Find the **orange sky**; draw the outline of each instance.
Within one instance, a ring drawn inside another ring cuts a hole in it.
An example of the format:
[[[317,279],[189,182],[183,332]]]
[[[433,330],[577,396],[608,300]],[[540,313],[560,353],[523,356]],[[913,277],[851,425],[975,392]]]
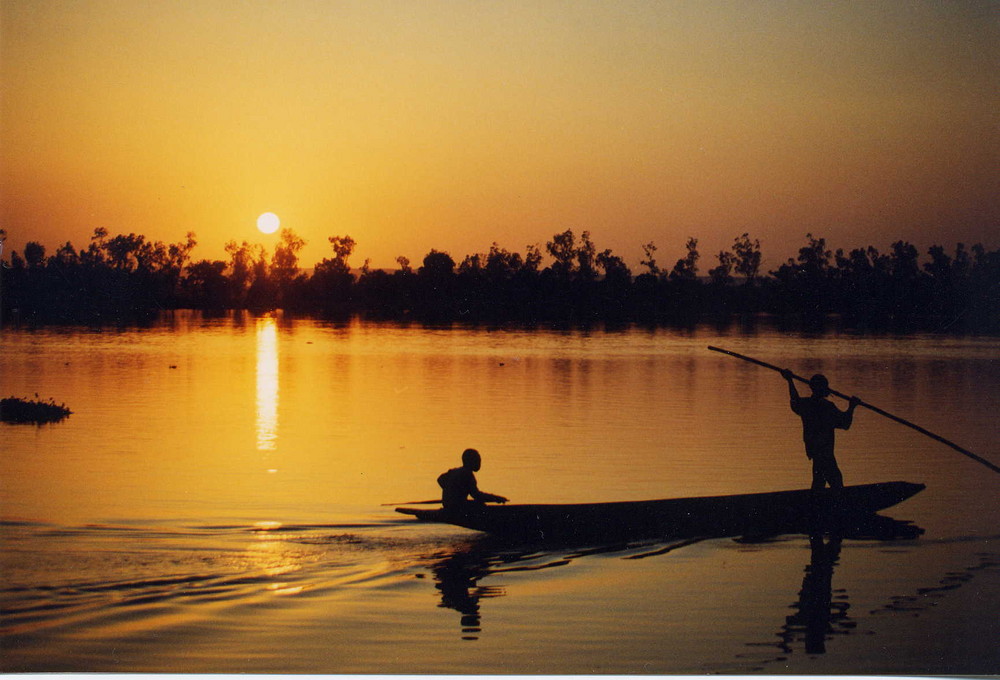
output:
[[[350,234],[358,243],[352,263],[391,267],[398,254],[417,262],[433,247],[460,257],[487,249],[492,241],[519,252],[568,228],[591,231],[598,248],[610,247],[637,269],[643,243],[654,241],[665,266],[681,256],[687,236],[699,237],[706,271],[717,252],[745,230],[761,240],[768,269],[795,253],[809,231],[844,249],[908,239],[921,247],[962,241],[1000,247],[1000,179],[997,76],[1000,59],[1000,5],[990,2],[616,2],[264,1],[0,0],[0,165],[0,226],[8,231],[8,250],[35,239],[52,250],[67,240],[84,247],[95,226],[170,242],[196,231],[195,258],[221,258],[227,239],[274,243],[255,229],[256,215],[271,210],[308,242],[301,263],[307,267],[328,254],[327,236]]]

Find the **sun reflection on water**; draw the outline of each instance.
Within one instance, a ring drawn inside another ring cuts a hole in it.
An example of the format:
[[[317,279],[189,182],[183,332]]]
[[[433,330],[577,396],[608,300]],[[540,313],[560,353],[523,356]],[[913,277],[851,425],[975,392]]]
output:
[[[256,432],[257,450],[262,451],[274,451],[277,447],[278,425],[279,377],[277,330],[275,317],[268,316],[257,319],[256,405]]]

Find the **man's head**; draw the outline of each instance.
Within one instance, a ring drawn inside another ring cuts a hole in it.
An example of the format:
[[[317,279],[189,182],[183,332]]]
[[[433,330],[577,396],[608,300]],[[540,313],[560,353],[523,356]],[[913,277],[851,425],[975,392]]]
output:
[[[481,466],[481,456],[477,450],[469,448],[463,452],[462,457],[463,467],[476,471],[480,470]]]
[[[830,392],[829,384],[827,378],[821,374],[814,374],[809,380],[809,384],[812,391],[815,396],[822,397],[828,396]]]

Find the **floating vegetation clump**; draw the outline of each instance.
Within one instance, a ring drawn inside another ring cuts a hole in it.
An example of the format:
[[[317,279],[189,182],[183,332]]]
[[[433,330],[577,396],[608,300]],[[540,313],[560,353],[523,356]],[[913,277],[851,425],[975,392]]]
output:
[[[35,394],[36,400],[29,400],[11,397],[0,400],[0,420],[9,423],[26,423],[41,424],[61,421],[73,412],[63,404],[57,404],[51,399],[47,402],[36,399],[39,395]]]

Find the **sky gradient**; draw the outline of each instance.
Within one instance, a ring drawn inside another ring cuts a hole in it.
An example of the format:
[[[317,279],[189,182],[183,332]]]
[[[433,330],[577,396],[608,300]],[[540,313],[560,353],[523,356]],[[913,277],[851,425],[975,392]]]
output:
[[[433,247],[460,257],[488,250],[491,241],[518,252],[566,229],[589,230],[599,248],[611,248],[636,269],[645,242],[655,241],[662,265],[682,256],[687,236],[699,237],[703,269],[743,231],[761,240],[767,269],[794,255],[808,231],[843,249],[909,239],[923,251],[932,243],[1000,245],[1000,87],[1000,5],[988,2],[487,2],[187,1],[0,0],[0,226],[8,231],[8,250],[38,240],[52,251],[67,240],[83,248],[96,227],[175,243],[194,230],[199,242],[193,258],[223,258],[226,240],[275,243],[256,229],[256,216],[269,210],[308,242],[301,259],[305,267],[330,254],[327,236],[350,234],[358,243],[351,263],[388,267],[402,254],[417,263]]]

